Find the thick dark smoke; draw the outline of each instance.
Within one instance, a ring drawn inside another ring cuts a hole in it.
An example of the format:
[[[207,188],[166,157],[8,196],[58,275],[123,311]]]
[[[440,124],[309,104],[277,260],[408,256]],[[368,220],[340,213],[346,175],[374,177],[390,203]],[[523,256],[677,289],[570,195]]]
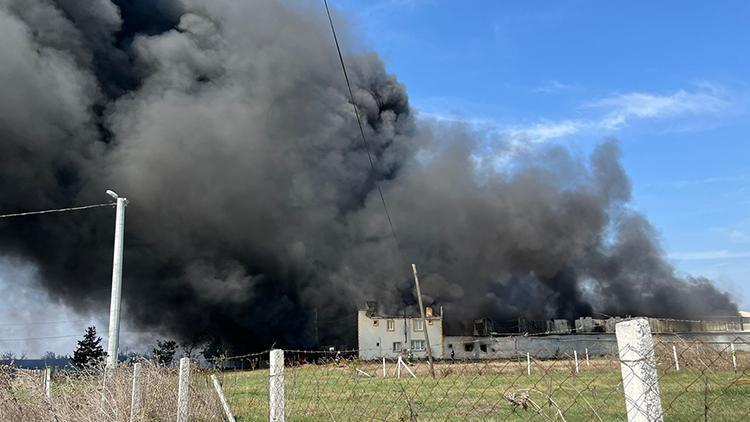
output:
[[[32,210],[102,201],[107,187],[131,199],[127,214],[124,315],[141,326],[185,339],[216,334],[239,350],[279,345],[314,346],[313,313],[317,313],[322,344],[353,342],[355,309],[373,298],[392,310],[414,304],[408,264],[418,264],[428,302],[445,306],[446,315],[457,329],[474,317],[574,317],[594,312],[689,317],[735,313],[736,305],[706,279],[679,279],[664,257],[650,223],[627,207],[631,191],[614,142],[604,142],[587,161],[555,147],[536,147],[515,155],[510,165],[496,162],[510,153],[504,142],[460,127],[415,121],[404,88],[373,53],[346,56],[378,170],[373,173],[363,148],[324,16],[319,8],[265,1],[200,0],[146,1],[0,0],[0,211]],[[37,264],[48,292],[83,311],[106,308],[109,290],[113,211],[101,209],[77,213],[0,221],[0,253]],[[375,186],[380,182],[391,208],[404,259],[397,252]]]

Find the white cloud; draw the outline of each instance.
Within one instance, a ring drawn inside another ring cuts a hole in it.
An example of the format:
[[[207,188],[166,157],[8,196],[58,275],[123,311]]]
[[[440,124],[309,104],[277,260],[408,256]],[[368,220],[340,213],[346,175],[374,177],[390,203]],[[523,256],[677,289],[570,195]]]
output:
[[[593,133],[610,132],[622,129],[637,120],[675,119],[700,115],[715,115],[729,108],[731,102],[720,88],[703,84],[700,91],[692,92],[680,90],[672,94],[662,95],[652,93],[638,92],[612,95],[585,103],[583,109],[594,111],[592,116],[585,118],[550,120],[543,120],[523,125],[513,125],[503,124],[491,118],[471,116],[435,111],[419,111],[420,117],[445,122],[465,124],[473,128],[487,130],[509,139],[513,144],[534,144],[560,139],[581,133]],[[567,86],[558,82],[560,87]]]
[[[616,129],[624,126],[632,119],[649,119],[670,118],[690,115],[705,114],[715,114],[727,108],[730,104],[728,100],[719,96],[716,91],[692,92],[681,90],[669,95],[659,95],[648,93],[638,92],[614,95],[588,103],[587,106],[591,108],[605,110],[605,115],[598,121],[598,126],[604,129]]]
[[[528,142],[537,143],[544,142],[548,140],[560,138],[577,133],[586,128],[587,123],[577,120],[562,120],[558,121],[546,121],[538,123],[525,127],[507,128],[502,132],[513,139],[522,140],[527,140]]]
[[[532,92],[543,93],[551,93],[568,90],[574,88],[574,85],[568,84],[563,83],[557,80],[552,80],[532,90]]]
[[[674,260],[685,261],[708,260],[737,259],[750,258],[750,251],[740,251],[718,250],[709,250],[705,251],[679,252],[670,253],[669,258]]]

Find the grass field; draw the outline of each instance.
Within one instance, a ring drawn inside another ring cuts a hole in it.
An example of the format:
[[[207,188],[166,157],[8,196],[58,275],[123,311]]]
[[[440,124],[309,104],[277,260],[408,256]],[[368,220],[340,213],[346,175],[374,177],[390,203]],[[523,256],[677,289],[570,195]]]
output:
[[[391,366],[389,378],[383,378],[378,363],[360,363],[356,366],[374,377],[357,375],[354,365],[305,365],[285,369],[288,420],[316,421],[321,420],[409,420],[415,417],[419,420],[560,420],[577,421],[625,419],[625,407],[619,368],[607,362],[592,361],[592,367],[583,367],[577,376],[567,363],[550,362],[528,377],[524,367],[511,362],[489,364],[453,365],[442,363],[437,365],[437,380],[432,380],[423,364],[418,367],[416,380],[404,372],[400,380],[396,378]],[[709,420],[735,421],[750,420],[750,375],[727,370],[705,371],[685,368],[678,372],[668,370],[660,373],[660,385],[665,417],[668,421],[703,421],[707,409]],[[224,390],[239,421],[266,420],[268,416],[267,370],[228,372],[223,375]],[[516,402],[523,403],[524,392],[528,392],[527,409],[508,400],[505,393],[512,393]]]
[[[435,366],[436,379],[431,378],[426,362],[418,362],[408,368],[416,374],[413,379],[404,368],[398,379],[394,362],[388,362],[385,378],[380,362],[345,361],[320,364],[294,364],[289,360],[285,368],[286,414],[289,421],[326,421],[495,420],[602,421],[625,420],[625,403],[618,358],[593,358],[588,366],[583,360],[577,375],[572,359],[533,360],[529,376],[525,359],[465,362],[438,362]],[[46,398],[39,373],[5,368],[0,374],[0,420],[56,420],[62,422],[129,421],[133,367],[123,366],[111,373],[106,389],[102,390],[105,372],[98,370],[82,373],[56,373],[52,380],[51,398]],[[678,373],[670,362],[671,356],[661,354],[657,359],[662,402],[666,421],[750,421],[750,353],[737,353],[738,373],[726,354],[701,351],[691,355],[683,354]],[[222,411],[210,380],[212,374],[218,375],[230,405],[238,421],[262,421],[268,419],[268,370],[225,371],[195,366],[190,375],[190,421],[224,421]],[[177,370],[143,363],[140,421],[166,421],[176,419]]]

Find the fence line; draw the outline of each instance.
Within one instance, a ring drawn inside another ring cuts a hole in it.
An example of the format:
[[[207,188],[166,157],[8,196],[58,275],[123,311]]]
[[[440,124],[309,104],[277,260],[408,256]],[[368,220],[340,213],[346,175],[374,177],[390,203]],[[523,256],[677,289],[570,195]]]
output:
[[[576,420],[641,420],[684,419],[750,420],[750,344],[740,337],[730,342],[703,342],[696,339],[649,337],[643,325],[628,336],[618,325],[617,348],[602,350],[586,342],[545,342],[547,349],[532,348],[503,359],[443,359],[434,361],[435,379],[431,378],[428,362],[414,358],[406,351],[396,356],[379,356],[372,360],[359,360],[359,350],[334,351],[276,350],[216,359],[201,367],[194,362],[177,368],[155,366],[148,362],[113,369],[109,383],[101,383],[104,372],[97,368],[80,372],[52,371],[51,382],[55,386],[49,399],[45,398],[45,373],[9,367],[0,367],[0,420],[29,420],[90,421],[101,419],[128,421],[173,420],[186,416],[196,420],[306,420],[517,420],[538,419],[551,421]],[[22,390],[24,400],[14,400]]]

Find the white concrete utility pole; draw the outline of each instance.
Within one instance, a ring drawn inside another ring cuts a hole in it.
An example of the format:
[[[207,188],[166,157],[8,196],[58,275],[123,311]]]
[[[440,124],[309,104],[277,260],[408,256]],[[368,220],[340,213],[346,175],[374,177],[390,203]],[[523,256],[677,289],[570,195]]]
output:
[[[108,335],[107,362],[107,368],[114,368],[117,364],[119,340],[119,333],[120,321],[122,272],[123,246],[125,215],[125,208],[128,204],[128,199],[121,197],[111,190],[105,192],[116,200],[116,210],[115,233],[113,263],[112,284]]]

